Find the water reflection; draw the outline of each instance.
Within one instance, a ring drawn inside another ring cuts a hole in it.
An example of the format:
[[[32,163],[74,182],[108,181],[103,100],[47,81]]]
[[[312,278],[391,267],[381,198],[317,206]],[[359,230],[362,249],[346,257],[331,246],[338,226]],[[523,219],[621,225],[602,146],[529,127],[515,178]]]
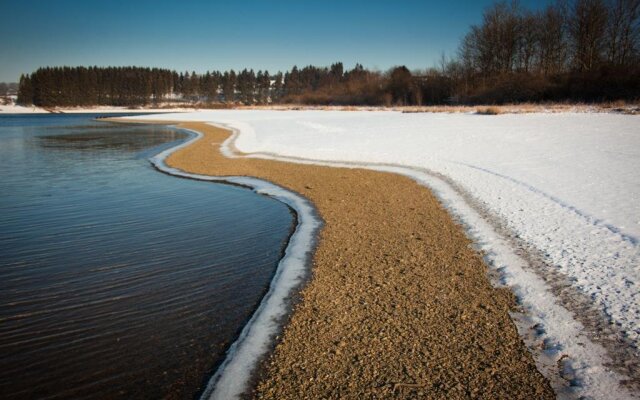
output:
[[[62,134],[42,136],[37,136],[36,141],[37,145],[45,148],[53,148],[72,151],[83,150],[95,151],[104,150],[112,150],[132,152],[136,152],[167,142],[172,142],[184,138],[185,134],[180,134],[176,132],[163,130],[159,131],[150,130],[144,133],[128,131],[115,130],[112,128],[104,128],[97,130],[88,130],[84,127],[78,134],[70,134],[66,133]],[[60,127],[55,130],[61,131]]]
[[[3,398],[191,398],[197,393],[266,290],[293,222],[286,205],[236,187],[173,178],[154,171],[140,155],[165,146],[184,135],[161,126],[124,126],[93,122],[89,117],[51,116],[19,119],[0,119],[0,280],[0,392]]]

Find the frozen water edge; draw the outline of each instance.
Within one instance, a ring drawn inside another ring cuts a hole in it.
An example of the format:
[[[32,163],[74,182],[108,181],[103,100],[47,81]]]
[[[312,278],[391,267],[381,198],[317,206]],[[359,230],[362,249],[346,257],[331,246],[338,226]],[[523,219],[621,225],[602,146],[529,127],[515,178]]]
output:
[[[457,199],[448,204],[445,196],[432,187],[443,203],[466,224],[471,236],[486,251],[491,270],[501,272],[503,283],[512,284],[518,269],[495,262],[503,256],[500,244],[516,257],[527,272],[538,275],[543,292],[536,293],[534,284],[514,289],[524,308],[532,317],[529,322],[519,322],[525,340],[535,333],[535,344],[545,343],[533,350],[551,357],[550,370],[540,369],[551,378],[561,370],[567,383],[553,386],[561,389],[568,387],[574,396],[609,398],[635,396],[619,380],[631,375],[631,383],[638,383],[637,354],[627,362],[614,364],[617,373],[610,373],[609,356],[615,357],[611,342],[599,332],[589,331],[589,322],[581,308],[563,301],[565,293],[558,293],[556,283],[549,280],[549,267],[567,277],[570,289],[582,291],[593,307],[602,307],[611,319],[603,322],[619,324],[632,340],[639,334],[637,293],[633,281],[637,281],[637,248],[629,241],[620,240],[610,229],[600,229],[575,217],[594,216],[596,221],[613,222],[618,231],[640,237],[637,228],[627,223],[638,221],[634,199],[639,187],[630,176],[636,165],[637,124],[627,118],[589,115],[525,116],[484,119],[467,116],[397,115],[386,113],[243,112],[206,112],[161,116],[161,119],[226,123],[242,132],[236,144],[252,156],[329,165],[336,161],[347,167],[388,166],[412,169],[439,179]],[[485,179],[496,175],[468,168],[461,170],[452,167],[461,159],[468,164],[481,166],[531,185],[543,192],[516,192],[521,187],[506,179]],[[546,313],[544,307],[537,307],[537,301],[550,302],[565,312],[569,319]],[[335,131],[313,129],[301,123],[307,120],[321,122]],[[575,208],[568,210],[539,194],[549,194]],[[474,226],[474,218],[483,220],[492,230],[483,232],[481,226]],[[591,342],[571,336],[571,325]],[[471,218],[454,209],[457,202],[462,209],[470,208]],[[586,351],[570,355],[571,344]],[[606,207],[616,211],[613,218],[606,218]],[[564,343],[556,331],[568,337],[569,344]],[[581,353],[593,353],[591,357],[580,359]],[[421,157],[426,150],[433,158]],[[541,257],[544,265],[536,266]],[[534,247],[521,247],[522,242]],[[625,343],[616,346],[624,350]]]
[[[312,204],[301,196],[272,183],[254,178],[244,177],[219,177],[187,173],[166,165],[165,160],[172,153],[193,143],[202,137],[201,133],[194,131],[187,131],[193,134],[193,138],[179,145],[163,151],[150,159],[151,163],[161,171],[175,176],[198,180],[233,184],[251,188],[257,193],[275,198],[291,207],[297,213],[297,224],[290,238],[283,257],[279,263],[269,288],[258,307],[234,343],[230,346],[225,359],[210,380],[201,397],[203,399],[228,399],[239,398],[249,387],[250,381],[258,366],[258,361],[269,352],[272,341],[280,329],[282,320],[286,317],[290,298],[296,289],[302,284],[309,273],[310,260],[315,247],[315,239],[322,224]]]
[[[526,315],[514,318],[520,334],[534,353],[539,370],[550,380],[558,396],[562,398],[625,399],[638,398],[638,394],[622,384],[630,378],[610,368],[612,360],[605,348],[588,337],[585,327],[570,310],[562,306],[545,280],[534,272],[526,259],[519,255],[511,242],[506,238],[465,199],[465,193],[461,193],[444,177],[425,169],[389,164],[350,162],[311,159],[283,156],[272,153],[250,153],[242,157],[270,159],[300,163],[349,168],[364,168],[408,176],[420,184],[431,189],[452,214],[464,224],[470,237],[485,254],[491,269],[500,273],[502,281],[515,292]],[[232,130],[233,134],[221,146],[222,153],[228,157],[238,157],[234,143],[240,134],[256,135],[249,123],[226,121],[209,124]],[[536,345],[544,343],[544,351]],[[535,329],[535,335],[530,334]]]
[[[605,346],[614,359],[618,358],[616,347],[632,356],[631,363],[617,363],[626,374],[640,383],[640,342],[640,203],[634,200],[640,197],[640,183],[635,172],[640,170],[640,127],[636,117],[600,114],[546,114],[506,115],[488,118],[461,114],[403,114],[385,111],[349,112],[314,111],[203,111],[149,117],[153,119],[233,123],[242,131],[234,144],[247,154],[265,153],[298,158],[404,166],[433,172],[462,194],[463,199],[494,227],[548,284],[563,306],[574,313],[575,318],[583,322],[591,337]],[[600,313],[597,319],[584,317],[584,304]],[[617,331],[616,340],[605,331]],[[576,308],[575,297],[583,304]]]

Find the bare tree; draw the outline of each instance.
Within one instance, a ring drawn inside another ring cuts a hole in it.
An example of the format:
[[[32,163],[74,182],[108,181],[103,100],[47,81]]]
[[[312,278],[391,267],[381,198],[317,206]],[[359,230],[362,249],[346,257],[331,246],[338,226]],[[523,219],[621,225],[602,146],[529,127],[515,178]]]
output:
[[[468,33],[463,38],[458,49],[458,57],[464,69],[470,73],[474,73],[480,71],[479,58],[480,60],[479,42],[480,30],[477,26],[473,25]]]
[[[443,52],[445,51],[441,52],[440,60],[439,61],[441,73],[444,75],[446,72],[446,68],[448,63],[447,60],[445,52]]]
[[[532,72],[535,61],[539,56],[539,46],[541,33],[539,27],[542,17],[537,13],[533,13],[529,11],[525,11],[520,15],[520,19],[517,30],[518,34],[517,61],[517,69],[524,72]]]
[[[549,6],[538,15],[538,25],[537,23],[539,41],[538,70],[544,75],[554,74],[563,71],[566,65],[567,49],[565,23],[562,6],[558,4]]]
[[[493,5],[484,12],[482,25],[478,26],[472,26],[470,31],[464,39],[459,50],[460,56],[464,65],[471,70],[477,70],[485,74],[505,73],[513,71],[517,61],[519,41],[519,32],[520,26],[519,7],[517,2],[508,3],[503,1]]]
[[[604,0],[576,0],[573,6],[572,14],[569,19],[569,32],[573,49],[573,59],[574,67],[579,70],[586,71],[593,70],[599,66],[603,58],[605,48],[608,11],[606,4]]]
[[[640,35],[640,0],[611,0],[608,9],[608,18],[606,30],[606,54],[608,62],[615,65],[628,65],[637,54],[639,49]]]
[[[498,72],[511,72],[514,68],[518,48],[519,30],[520,25],[519,16],[519,7],[516,1],[511,3],[501,2],[497,3],[485,13],[483,27],[487,48],[489,48],[493,63],[492,69]]]

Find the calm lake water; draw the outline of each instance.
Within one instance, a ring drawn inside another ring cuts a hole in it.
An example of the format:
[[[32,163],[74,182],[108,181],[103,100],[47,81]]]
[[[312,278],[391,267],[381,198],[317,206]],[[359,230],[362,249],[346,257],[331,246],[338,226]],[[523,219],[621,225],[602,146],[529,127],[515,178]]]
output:
[[[146,159],[186,136],[182,132],[159,126],[126,126],[93,121],[94,115],[49,115],[41,116],[0,116],[0,341],[0,397],[6,399],[51,398],[194,398],[201,389],[266,291],[294,223],[287,205],[238,187],[171,177],[154,170]]]

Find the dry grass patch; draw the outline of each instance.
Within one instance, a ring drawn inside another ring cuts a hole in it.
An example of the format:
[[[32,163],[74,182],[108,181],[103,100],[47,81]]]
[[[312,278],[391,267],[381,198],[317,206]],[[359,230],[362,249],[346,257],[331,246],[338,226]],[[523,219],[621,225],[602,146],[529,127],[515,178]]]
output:
[[[503,109],[496,107],[486,107],[484,108],[480,108],[476,109],[476,114],[483,115],[499,115],[503,113]]]

